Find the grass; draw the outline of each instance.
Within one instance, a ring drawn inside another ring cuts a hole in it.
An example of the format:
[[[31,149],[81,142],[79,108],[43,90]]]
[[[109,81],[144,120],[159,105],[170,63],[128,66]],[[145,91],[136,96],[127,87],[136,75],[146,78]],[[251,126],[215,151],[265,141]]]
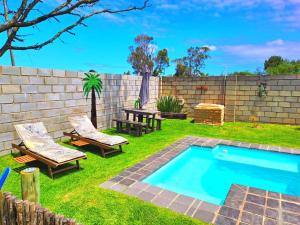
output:
[[[167,209],[160,208],[132,197],[100,188],[99,184],[111,178],[127,168],[137,163],[174,142],[188,135],[210,137],[237,140],[254,143],[268,144],[280,146],[300,148],[300,126],[295,126],[264,124],[257,128],[252,128],[250,123],[226,123],[221,127],[198,125],[189,122],[190,120],[183,121],[175,120],[168,120],[163,122],[163,130],[139,137],[124,135],[131,143],[124,148],[125,153],[105,159],[100,157],[98,151],[92,148],[80,149],[87,153],[88,159],[81,162],[82,170],[67,172],[56,176],[54,180],[50,179],[47,175],[46,168],[39,164],[33,163],[32,166],[38,166],[42,169],[41,178],[41,202],[43,206],[48,208],[55,212],[63,214],[68,217],[74,218],[79,222],[89,225],[100,224],[161,224],[159,225],[168,224],[206,224],[204,223],[171,211]],[[20,176],[16,171],[22,169],[22,165],[16,164],[11,156],[0,157],[0,171],[8,166],[14,169],[12,173],[4,187],[4,191],[9,191],[20,198]],[[114,128],[106,131],[107,133],[114,134]]]

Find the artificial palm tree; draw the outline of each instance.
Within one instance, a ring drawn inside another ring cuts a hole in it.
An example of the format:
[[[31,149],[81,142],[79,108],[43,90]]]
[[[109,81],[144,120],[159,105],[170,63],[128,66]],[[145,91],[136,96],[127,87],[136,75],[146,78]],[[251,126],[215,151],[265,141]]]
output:
[[[91,121],[93,125],[97,128],[97,120],[96,101],[96,92],[99,98],[102,90],[102,81],[99,74],[94,70],[91,70],[87,73],[85,73],[85,78],[83,78],[84,83],[83,88],[84,96],[86,96],[86,100],[88,98],[90,91],[91,93]]]

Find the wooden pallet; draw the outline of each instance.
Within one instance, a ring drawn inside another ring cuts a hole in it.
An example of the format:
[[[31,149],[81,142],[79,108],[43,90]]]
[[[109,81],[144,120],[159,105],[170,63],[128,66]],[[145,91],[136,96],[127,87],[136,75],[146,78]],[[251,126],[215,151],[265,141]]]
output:
[[[78,140],[76,141],[72,141],[71,144],[79,147],[89,145],[89,143],[82,140]]]
[[[18,163],[23,164],[24,164],[37,160],[29,155],[23,155],[25,156],[20,156],[13,159]]]

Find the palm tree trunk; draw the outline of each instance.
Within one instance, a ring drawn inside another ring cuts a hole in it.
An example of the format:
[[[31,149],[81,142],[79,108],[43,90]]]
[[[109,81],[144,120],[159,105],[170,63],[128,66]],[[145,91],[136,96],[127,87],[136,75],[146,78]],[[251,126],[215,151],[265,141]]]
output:
[[[96,103],[96,97],[95,90],[96,89],[92,88],[91,104],[91,121],[95,128],[97,128],[97,118]]]

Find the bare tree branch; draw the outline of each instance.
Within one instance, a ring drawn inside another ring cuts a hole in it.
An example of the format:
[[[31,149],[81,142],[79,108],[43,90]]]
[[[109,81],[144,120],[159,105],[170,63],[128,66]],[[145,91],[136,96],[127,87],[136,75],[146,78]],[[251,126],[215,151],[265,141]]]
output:
[[[8,21],[9,20],[8,15],[8,13],[7,0],[3,0],[4,15],[5,21]],[[14,55],[12,49],[9,49],[10,57],[11,61],[11,65],[14,66],[15,66],[15,62]],[[10,34],[10,30],[7,30],[7,35],[9,38]]]
[[[35,8],[43,0],[33,0],[28,4],[28,0],[23,0],[20,6],[14,15],[10,20],[5,23],[0,25],[0,33],[4,31],[11,31],[6,41],[0,49],[0,58],[8,49],[17,50],[40,49],[45,46],[51,43],[60,38],[63,33],[68,33],[72,35],[76,35],[71,30],[80,25],[87,26],[82,22],[89,18],[96,15],[106,13],[113,14],[132,11],[137,10],[142,10],[149,6],[149,0],[143,0],[143,4],[140,6],[132,6],[121,9],[115,9],[105,8],[100,10],[98,9],[88,13],[84,15],[84,11],[82,9],[89,7],[92,9],[95,8],[96,3],[100,2],[100,0],[66,0],[57,7],[48,13],[42,15],[32,19],[28,20],[28,15],[33,11],[37,11],[41,12],[40,10]],[[26,46],[18,46],[12,45],[14,40],[21,41],[25,41],[18,36],[19,30],[25,27],[35,27],[39,24],[50,19],[54,19],[55,21],[60,22],[59,16],[60,17],[64,15],[67,15],[79,18],[76,22],[71,25],[66,27],[58,32],[49,39],[43,42],[32,45]]]

